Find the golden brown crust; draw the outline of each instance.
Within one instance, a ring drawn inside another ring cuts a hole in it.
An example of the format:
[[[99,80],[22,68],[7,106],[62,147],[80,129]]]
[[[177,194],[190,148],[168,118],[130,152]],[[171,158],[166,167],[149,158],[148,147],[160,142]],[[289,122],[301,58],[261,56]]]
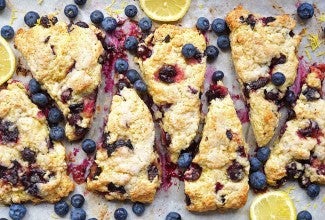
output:
[[[241,5],[238,6],[226,16],[226,21],[231,31],[233,31],[243,25],[244,24],[240,21],[240,17],[246,17],[251,13],[247,10]],[[269,23],[270,26],[274,26],[283,27],[290,29],[292,29],[295,27],[296,23],[294,19],[289,15],[287,14],[283,14],[285,15],[275,16],[276,20],[272,22]],[[257,16],[260,17],[262,16]]]
[[[100,174],[93,178],[89,177],[87,183],[88,190],[104,193],[107,200],[128,200],[149,203],[153,201],[156,191],[160,184],[159,172],[157,162],[157,155],[154,151],[154,140],[155,136],[154,125],[151,114],[145,104],[133,89],[125,88],[118,95],[114,95],[107,123],[105,130],[106,140],[102,147],[97,150],[95,162],[101,170]],[[127,145],[122,144],[114,150],[112,146],[119,141],[130,142],[131,146],[127,147]],[[149,172],[150,168],[153,172],[155,168],[156,174],[150,177]],[[115,189],[120,186],[120,190]]]
[[[231,209],[237,209],[245,205],[247,199],[249,187],[248,182],[249,165],[247,157],[248,147],[242,135],[242,127],[237,115],[232,100],[228,94],[225,98],[212,100],[209,107],[209,111],[206,117],[206,123],[203,130],[202,139],[199,146],[199,152],[192,161],[203,169],[201,175],[196,181],[185,180],[185,193],[188,197],[189,203],[186,208],[191,211],[203,212],[213,210],[225,211]],[[227,170],[236,160],[242,167],[241,178],[234,181],[229,176]],[[222,185],[221,189],[216,191],[217,184]],[[219,82],[218,84],[223,85]]]
[[[156,105],[161,106],[168,106],[164,113],[162,120],[162,126],[165,132],[167,132],[171,138],[171,143],[168,148],[172,162],[176,162],[179,156],[180,151],[188,147],[195,136],[198,129],[200,118],[200,103],[199,94],[202,89],[206,67],[206,58],[203,56],[200,61],[195,61],[191,64],[183,57],[181,51],[184,44],[191,43],[198,49],[199,53],[203,54],[206,47],[206,42],[204,37],[196,28],[183,28],[176,26],[167,24],[163,24],[151,35],[146,39],[144,45],[152,50],[152,55],[146,59],[138,59],[137,61],[139,64],[143,78],[148,86],[148,90]],[[179,69],[179,81],[172,83],[167,83],[160,81],[157,77],[157,72],[165,65],[170,65]]]
[[[274,135],[280,116],[276,111],[277,105],[272,101],[265,99],[265,92],[273,91],[278,94],[278,99],[283,98],[288,87],[292,85],[296,76],[298,64],[297,53],[297,49],[301,39],[300,35],[294,35],[293,30],[295,26],[295,20],[288,15],[283,15],[271,17],[264,17],[260,15],[251,13],[240,5],[226,16],[226,21],[231,31],[230,36],[232,57],[239,81],[246,92],[247,97],[247,101],[250,107],[250,118],[257,143],[260,147],[266,145]],[[273,85],[270,79],[271,75],[276,72],[280,72],[284,74],[286,78],[285,84],[279,86]],[[256,88],[251,85],[262,79],[268,79],[268,83],[262,84]]]
[[[325,139],[323,134],[325,134],[325,102],[320,96],[321,86],[324,75],[320,70],[315,69],[306,77],[306,83],[302,86],[302,91],[293,110],[295,111],[296,117],[286,123],[286,129],[283,135],[273,149],[272,149],[270,157],[265,166],[265,172],[269,185],[277,185],[280,180],[288,175],[287,171],[288,167],[292,170],[291,173],[295,173],[294,178],[301,178],[301,176],[308,178],[311,182],[315,182],[321,184],[325,184],[324,166],[325,162]],[[302,164],[301,161],[309,161]],[[313,91],[309,89],[314,89]]]
[[[249,105],[250,103],[250,110],[249,112],[250,122],[254,132],[257,143],[259,143],[259,146],[263,146],[269,142],[274,135],[274,130],[278,125],[280,114],[278,111],[278,106],[273,102],[268,101],[264,97],[264,90],[260,90],[250,94]]]
[[[58,22],[57,24],[48,28],[38,25],[28,30],[18,29],[15,39],[15,46],[21,53],[26,60],[33,76],[56,102],[68,121],[70,117],[74,117],[69,107],[76,104],[83,105],[83,110],[77,114],[82,118],[75,123],[67,123],[65,131],[69,140],[81,139],[83,135],[78,135],[78,130],[87,130],[90,126],[94,110],[97,92],[101,79],[101,66],[98,62],[98,58],[103,54],[103,48],[96,35],[98,31],[95,27],[86,28],[82,28],[76,25],[68,25],[63,22]],[[66,98],[61,97],[66,96]]]
[[[53,146],[50,146],[49,133],[49,129],[45,117],[35,105],[28,98],[26,90],[22,84],[17,82],[13,82],[8,84],[7,88],[0,91],[0,113],[1,123],[10,122],[12,130],[16,126],[18,133],[18,138],[17,142],[13,141],[5,142],[2,135],[0,146],[1,150],[0,159],[1,178],[0,179],[0,204],[20,203],[30,201],[37,203],[44,201],[54,203],[67,196],[74,189],[74,185],[68,176],[66,171],[67,167],[65,160],[65,147],[59,142],[53,142]],[[22,158],[22,151],[27,148],[35,153],[35,161],[28,162]],[[33,180],[29,179],[31,175],[34,175]]]

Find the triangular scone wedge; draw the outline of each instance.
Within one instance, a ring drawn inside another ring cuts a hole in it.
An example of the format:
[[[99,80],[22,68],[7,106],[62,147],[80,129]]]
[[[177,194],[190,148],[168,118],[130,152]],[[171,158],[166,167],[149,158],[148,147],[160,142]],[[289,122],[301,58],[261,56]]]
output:
[[[256,14],[252,14],[240,5],[226,16],[226,21],[231,31],[230,36],[232,57],[236,71],[250,110],[249,113],[250,120],[258,146],[265,146],[272,138],[279,121],[280,116],[277,103],[281,102],[286,93],[287,89],[292,85],[295,79],[298,65],[297,50],[301,37],[292,33],[296,23],[295,20],[288,15],[283,15],[272,17],[266,17]],[[276,86],[270,81],[271,75],[276,72],[284,73],[286,80],[282,86]]]
[[[75,140],[80,139],[85,135],[91,124],[95,108],[97,93],[97,89],[101,80],[101,65],[97,62],[103,51],[102,43],[98,40],[96,35],[99,31],[94,27],[84,28],[72,24],[68,25],[63,22],[59,22],[54,25],[47,28],[39,25],[27,30],[19,29],[15,38],[15,46],[21,53],[26,60],[33,76],[55,101],[68,121],[65,128],[66,135],[69,140]]]
[[[249,163],[247,158],[248,148],[242,133],[242,126],[238,117],[232,100],[227,92],[227,88],[219,81],[217,85],[212,85],[208,92],[213,98],[210,102],[209,110],[206,117],[206,122],[203,130],[202,139],[199,145],[199,152],[194,158],[189,168],[185,171],[184,176],[185,189],[187,209],[191,211],[204,212],[204,211],[215,210],[223,211],[231,209],[237,209],[245,205],[247,199],[249,187],[248,183]]]
[[[0,147],[1,151],[0,156],[0,204],[21,203],[31,201],[35,203],[42,202],[56,202],[65,197],[74,189],[74,185],[67,174],[67,165],[65,159],[65,147],[59,142],[51,142],[49,136],[49,130],[45,116],[28,97],[25,86],[18,82],[9,82],[8,86],[0,91]]]
[[[293,110],[295,113],[295,117],[287,122],[285,127],[285,131],[279,141],[272,150],[270,157],[265,166],[265,172],[269,185],[277,185],[282,183],[285,177],[298,179],[303,186],[305,186],[311,182],[315,182],[321,184],[325,184],[325,100],[321,97],[322,93],[322,85],[325,75],[325,65],[319,65],[310,67],[310,72],[307,76],[300,95]]]
[[[206,41],[203,35],[195,28],[182,28],[177,26],[164,24],[159,27],[153,34],[148,36],[144,44],[139,46],[140,51],[150,51],[144,56],[140,56],[138,61],[143,79],[147,84],[149,93],[152,97],[155,104],[158,105],[163,112],[162,119],[162,127],[167,134],[170,143],[168,149],[170,156],[172,162],[176,162],[181,151],[189,147],[197,132],[200,120],[200,93],[202,89],[206,67],[206,59],[203,55],[206,45]],[[193,44],[198,50],[198,55],[195,59],[187,60],[183,57],[181,52],[183,45],[189,43]]]
[[[95,162],[91,169],[90,175],[87,180],[87,189],[95,192],[103,193],[108,200],[128,200],[149,203],[153,201],[157,189],[160,185],[160,169],[157,160],[158,157],[154,149],[154,145],[155,133],[153,120],[150,112],[148,108],[135,91],[136,90],[124,87],[119,93],[119,95],[114,95],[112,101],[111,110],[108,116],[108,121],[104,133],[104,144],[97,149]]]

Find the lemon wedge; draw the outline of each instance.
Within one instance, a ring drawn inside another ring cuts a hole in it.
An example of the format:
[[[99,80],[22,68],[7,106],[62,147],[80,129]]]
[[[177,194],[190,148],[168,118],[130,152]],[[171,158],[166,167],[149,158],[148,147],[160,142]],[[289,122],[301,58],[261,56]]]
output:
[[[154,20],[159,21],[169,22],[172,21],[176,21],[180,19],[185,15],[189,8],[191,3],[191,0],[140,0],[140,5],[144,11],[147,15],[149,17]]]
[[[250,219],[253,220],[296,220],[296,209],[292,200],[287,193],[279,191],[272,191],[258,196],[255,198],[250,207]]]
[[[0,37],[0,85],[1,85],[11,78],[15,71],[16,65],[16,61],[15,56],[12,50],[7,42],[4,38]]]

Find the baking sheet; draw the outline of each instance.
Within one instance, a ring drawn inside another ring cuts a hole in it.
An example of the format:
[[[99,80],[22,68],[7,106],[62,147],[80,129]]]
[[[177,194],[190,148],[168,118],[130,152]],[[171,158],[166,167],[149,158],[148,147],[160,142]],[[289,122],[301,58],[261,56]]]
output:
[[[114,219],[113,214],[114,210],[118,207],[123,207],[127,209],[129,215],[128,219],[164,219],[168,212],[172,211],[176,211],[180,213],[184,219],[236,219],[240,220],[249,219],[249,207],[253,198],[256,194],[250,192],[248,200],[245,206],[239,210],[222,214],[221,213],[211,212],[204,214],[197,214],[188,212],[185,207],[183,188],[183,182],[174,179],[172,187],[168,191],[160,190],[159,191],[153,204],[147,206],[145,213],[142,217],[138,217],[133,214],[131,208],[132,203],[108,202],[100,196],[89,192],[85,192],[84,185],[77,186],[75,192],[85,193],[86,201],[84,208],[87,212],[87,218],[95,217],[99,219]],[[224,18],[226,14],[239,4],[241,4],[249,10],[253,12],[269,16],[285,13],[292,14],[297,20],[297,27],[295,32],[298,33],[305,27],[307,34],[316,34],[325,41],[324,33],[321,32],[325,25],[325,21],[321,22],[321,15],[325,16],[325,0],[305,1],[315,4],[315,15],[312,19],[302,22],[296,15],[297,0],[271,0],[267,1],[255,0],[233,0],[229,1],[223,0],[192,0],[191,6],[187,14],[179,23],[186,27],[191,27],[195,26],[197,18],[201,16],[207,17],[211,23],[214,18],[219,17]],[[31,10],[37,11],[41,15],[56,12],[59,20],[69,21],[64,15],[63,9],[66,4],[73,3],[73,0],[64,1],[54,0],[7,0],[7,8],[2,12],[0,12],[0,26],[8,24],[14,19],[12,25],[16,31],[21,27],[27,28],[23,20],[25,13]],[[304,190],[299,187],[297,183],[290,182],[280,189],[288,191],[295,202],[297,212],[306,209],[311,212],[315,220],[325,219],[325,186],[321,187],[321,194],[314,200],[309,199]],[[76,20],[81,20],[90,23],[89,16],[94,9],[99,9],[105,12],[105,17],[108,13],[114,13],[124,15],[123,10],[126,5],[131,3],[137,5],[139,10],[138,1],[130,0],[126,1],[102,0],[88,0],[86,5],[79,10],[79,14]],[[235,78],[235,73],[232,62],[230,58],[230,51],[220,53],[216,62],[208,66],[207,72],[210,73],[216,70],[223,70],[225,74],[224,84],[230,89],[231,93],[235,95],[239,93],[238,84]],[[109,97],[107,93],[103,93],[103,84],[100,91],[98,103],[102,103],[101,111],[97,112],[93,126],[87,136],[97,141],[102,129],[104,121],[104,116],[109,106]],[[27,204],[28,211],[25,219],[60,219],[54,212],[52,204],[43,204],[37,205]],[[325,52],[325,47],[324,42],[316,51],[312,52],[311,48],[306,47],[309,43],[306,35],[302,41],[299,51],[299,56],[304,56],[306,61],[310,63],[319,62],[325,62],[325,55],[321,56],[316,55]],[[248,142],[253,149],[255,144],[249,124],[247,122],[244,126],[244,130]],[[0,217],[5,217],[9,219],[8,213],[9,208],[4,206],[0,206]],[[67,144],[67,151],[72,152],[77,148],[80,148],[80,143],[76,142],[71,144]],[[211,33],[207,37],[210,44],[216,45],[216,35]],[[85,158],[85,154],[81,150],[76,157],[78,162]],[[243,109],[243,104],[240,100],[236,100],[236,105],[237,109]],[[144,14],[140,9],[136,19],[140,19]],[[311,60],[307,57],[306,50],[310,52]],[[26,82],[25,77],[19,77],[15,76],[15,78],[21,79]],[[131,67],[138,68],[134,63],[130,62]],[[70,219],[68,215],[63,219]]]

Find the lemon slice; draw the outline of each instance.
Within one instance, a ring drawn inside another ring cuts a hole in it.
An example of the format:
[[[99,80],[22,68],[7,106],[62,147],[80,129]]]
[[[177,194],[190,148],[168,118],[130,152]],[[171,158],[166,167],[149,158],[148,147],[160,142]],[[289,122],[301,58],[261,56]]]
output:
[[[11,78],[15,71],[16,64],[16,60],[13,52],[6,40],[1,37],[0,38],[0,85],[1,85]]]
[[[147,15],[149,17],[154,20],[159,21],[163,21],[167,22],[172,21],[176,21],[180,19],[185,15],[188,10],[190,6],[191,0],[140,0],[140,5],[144,11]]]
[[[287,193],[279,191],[272,191],[256,197],[252,203],[250,207],[250,216],[251,220],[296,220],[296,209],[292,200]]]

